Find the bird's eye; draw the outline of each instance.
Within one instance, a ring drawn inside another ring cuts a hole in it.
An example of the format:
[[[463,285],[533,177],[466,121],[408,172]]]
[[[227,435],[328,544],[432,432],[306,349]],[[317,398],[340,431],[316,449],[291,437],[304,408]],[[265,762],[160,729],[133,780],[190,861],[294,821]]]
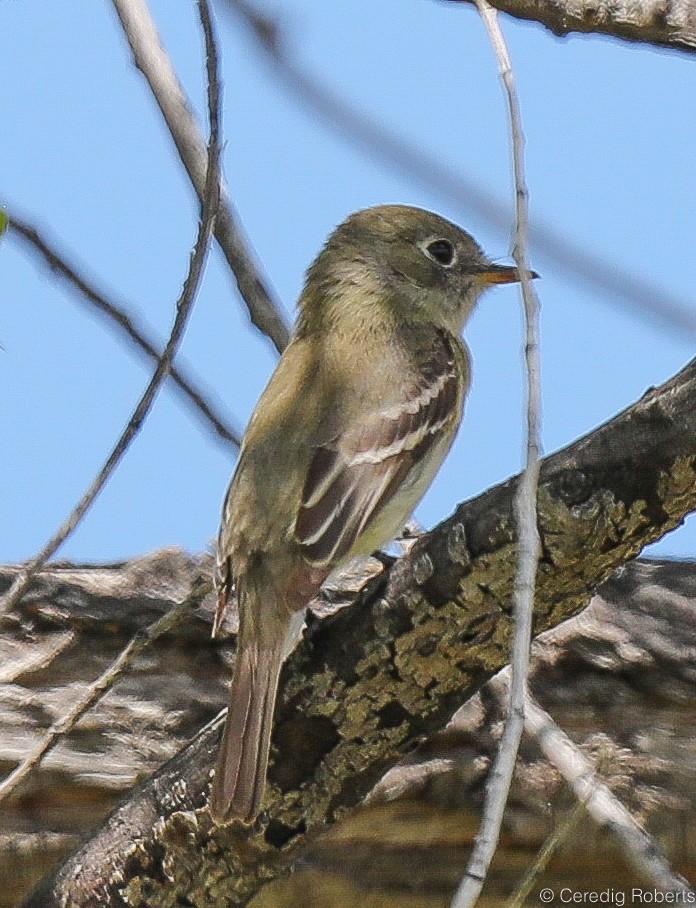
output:
[[[431,258],[443,266],[447,267],[453,264],[455,256],[453,244],[448,239],[436,239],[428,244],[425,248],[426,254]]]

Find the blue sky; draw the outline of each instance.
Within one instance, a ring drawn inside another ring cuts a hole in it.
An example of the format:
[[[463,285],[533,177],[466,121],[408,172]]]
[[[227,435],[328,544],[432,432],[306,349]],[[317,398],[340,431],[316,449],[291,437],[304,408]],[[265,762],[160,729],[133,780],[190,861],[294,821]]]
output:
[[[305,270],[329,231],[352,210],[382,202],[405,202],[437,210],[472,232],[491,256],[508,259],[513,204],[504,102],[488,40],[473,8],[425,0],[336,0],[330,3],[278,0],[264,8],[278,15],[290,49],[314,78],[497,198],[510,212],[507,226],[489,223],[478,210],[401,173],[337,135],[284,88],[233,16],[217,5],[225,87],[225,169],[230,191],[271,282],[291,317]],[[0,128],[0,202],[40,226],[96,283],[129,306],[164,343],[196,233],[197,204],[145,82],[135,70],[112,6],[90,0],[0,0]],[[694,68],[687,56],[595,37],[556,38],[538,25],[503,18],[522,101],[532,218],[561,236],[658,285],[693,307],[693,253],[696,222]],[[2,442],[0,563],[29,559],[61,523],[100,467],[148,381],[149,370],[11,237],[0,243],[0,363]],[[693,356],[694,338],[629,311],[612,296],[559,267],[540,244],[532,249],[532,262],[541,275],[545,451],[550,452],[597,426],[682,367]],[[200,552],[216,534],[220,503],[235,461],[166,389],[116,474],[59,557],[82,561],[112,561],[173,545]],[[515,289],[508,286],[486,296],[466,335],[474,357],[474,384],[460,438],[417,515],[427,527],[449,514],[456,504],[519,470],[523,456],[521,306]],[[181,354],[229,416],[243,426],[276,361],[270,343],[251,330],[220,252],[214,249]],[[194,3],[159,1],[150,4],[166,46],[197,109],[204,109],[202,43]],[[696,525],[693,520],[651,550],[655,554],[696,557]]]

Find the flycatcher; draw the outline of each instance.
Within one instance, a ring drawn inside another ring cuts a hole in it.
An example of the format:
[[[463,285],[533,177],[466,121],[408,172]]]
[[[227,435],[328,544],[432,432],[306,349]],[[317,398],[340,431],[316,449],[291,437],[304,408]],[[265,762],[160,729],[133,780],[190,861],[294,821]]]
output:
[[[519,281],[517,269],[491,263],[470,235],[436,214],[413,207],[390,205],[359,211],[337,228],[309,270],[293,336],[251,418],[224,505],[218,544],[217,583],[219,598],[214,634],[232,594],[237,594],[240,623],[229,708],[211,794],[211,812],[220,823],[237,818],[250,823],[258,813],[264,792],[279,670],[300,634],[305,607],[332,569],[354,556],[372,553],[398,534],[435,476],[456,435],[470,381],[470,357],[460,335],[482,292],[492,285]]]

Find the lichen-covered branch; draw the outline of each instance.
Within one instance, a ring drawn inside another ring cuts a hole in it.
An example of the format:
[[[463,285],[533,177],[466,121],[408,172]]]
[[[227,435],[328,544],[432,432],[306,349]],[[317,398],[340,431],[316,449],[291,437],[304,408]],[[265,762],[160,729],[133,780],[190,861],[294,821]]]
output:
[[[305,639],[286,665],[281,683],[265,825],[249,834],[233,827],[214,829],[204,807],[209,771],[220,725],[212,726],[115,814],[102,831],[26,904],[47,908],[65,897],[82,906],[99,867],[100,905],[174,905],[181,894],[198,906],[244,904],[266,881],[286,871],[309,838],[362,800],[387,769],[414,748],[423,737],[438,731],[464,701],[507,662],[512,624],[510,605],[516,553],[512,507],[516,478],[463,505],[383,575],[370,582],[352,606],[322,621],[311,621]],[[677,376],[586,437],[544,460],[540,478],[539,523],[543,553],[537,581],[535,634],[552,627],[581,610],[595,588],[646,545],[678,525],[696,506],[696,359]]]
[[[692,52],[696,51],[696,8],[690,0],[592,0],[494,0],[493,7],[517,18],[538,21],[557,35],[564,36],[573,33],[595,33],[653,45]],[[448,2],[464,2],[464,0],[448,0]]]

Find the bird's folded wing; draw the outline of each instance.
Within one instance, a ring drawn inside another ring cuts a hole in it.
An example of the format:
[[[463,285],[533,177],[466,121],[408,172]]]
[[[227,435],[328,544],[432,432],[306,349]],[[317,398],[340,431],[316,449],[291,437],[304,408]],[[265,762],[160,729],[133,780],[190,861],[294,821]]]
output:
[[[356,541],[375,522],[413,470],[420,464],[444,433],[458,422],[460,414],[460,377],[456,359],[449,340],[441,336],[410,389],[404,393],[403,399],[365,417],[361,424],[350,428],[329,443],[316,449],[308,471],[294,533],[308,560],[317,565],[334,563],[349,554]]]

